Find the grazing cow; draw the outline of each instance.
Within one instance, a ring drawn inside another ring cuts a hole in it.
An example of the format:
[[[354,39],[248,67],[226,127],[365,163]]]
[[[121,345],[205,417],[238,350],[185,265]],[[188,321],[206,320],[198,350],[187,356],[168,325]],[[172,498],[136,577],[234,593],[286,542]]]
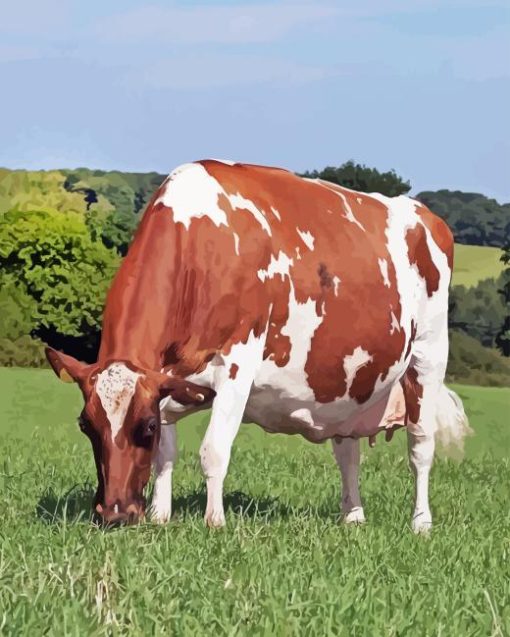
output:
[[[156,475],[151,514],[156,522],[170,519],[172,470],[177,456],[175,421],[194,410],[212,407],[211,419],[199,452],[207,486],[206,524],[215,527],[224,525],[223,487],[234,439],[243,420],[257,423],[270,432],[299,433],[316,444],[330,438],[343,482],[342,509],[346,523],[365,521],[358,485],[361,437],[373,437],[384,430],[388,439],[396,427],[407,426],[410,463],[417,484],[412,526],[418,532],[432,525],[427,491],[436,433],[460,445],[468,428],[460,399],[443,385],[448,352],[447,311],[453,252],[453,238],[446,224],[414,199],[360,193],[317,179],[303,179],[283,169],[208,160],[183,165],[170,174],[152,199],[109,292],[105,308],[101,344],[97,363],[85,365],[48,347],[47,358],[60,379],[78,382],[86,403],[78,423],[93,445],[99,483],[95,501],[96,511],[107,521],[136,520],[145,513],[143,493],[153,463]]]

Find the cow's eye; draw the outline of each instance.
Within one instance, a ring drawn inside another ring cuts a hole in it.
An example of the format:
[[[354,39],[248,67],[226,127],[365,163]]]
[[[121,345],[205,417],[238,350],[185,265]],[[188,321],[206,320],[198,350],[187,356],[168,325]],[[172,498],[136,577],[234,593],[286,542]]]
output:
[[[151,437],[155,434],[157,427],[157,422],[155,418],[153,418],[149,420],[144,424],[144,435],[147,437]]]

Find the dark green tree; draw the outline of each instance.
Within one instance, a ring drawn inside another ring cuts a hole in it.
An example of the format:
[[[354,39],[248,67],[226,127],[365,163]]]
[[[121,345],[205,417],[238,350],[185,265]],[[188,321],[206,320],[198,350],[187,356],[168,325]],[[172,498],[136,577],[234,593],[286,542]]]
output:
[[[496,337],[504,320],[505,314],[505,309],[503,301],[498,291],[503,282],[503,274],[497,280],[492,278],[482,280],[475,286],[466,288],[462,285],[453,286],[450,293],[449,327],[462,331],[476,339],[486,347],[494,347]]]
[[[459,191],[440,190],[420,192],[416,195],[417,199],[426,205],[436,214],[443,218],[451,228],[457,243],[472,245],[484,245],[502,247],[510,233],[510,204],[500,204],[495,200],[478,193],[470,193]]]
[[[495,340],[497,346],[504,356],[510,357],[510,241],[508,241],[502,252],[501,260],[506,266],[505,270],[502,276],[502,286],[499,291],[501,295],[505,309],[505,314],[503,322]]]
[[[329,166],[320,171],[315,170],[306,172],[301,176],[309,178],[318,178],[326,180],[357,191],[366,192],[377,192],[392,197],[407,193],[411,188],[409,181],[405,181],[393,170],[386,172],[381,172],[374,168],[370,168],[364,165],[355,163],[354,161],[350,160],[338,167]]]

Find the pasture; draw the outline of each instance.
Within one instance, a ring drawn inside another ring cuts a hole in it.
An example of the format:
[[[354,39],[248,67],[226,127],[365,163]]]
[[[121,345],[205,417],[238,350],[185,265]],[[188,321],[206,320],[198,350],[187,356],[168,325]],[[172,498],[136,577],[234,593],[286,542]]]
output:
[[[399,431],[388,445],[381,436],[374,449],[363,448],[362,489],[368,525],[349,529],[338,524],[339,476],[329,445],[314,446],[296,437],[269,436],[253,425],[244,425],[235,445],[226,489],[227,529],[210,533],[202,523],[205,498],[197,451],[208,414],[191,417],[178,426],[181,456],[174,478],[174,520],[165,528],[149,524],[103,531],[89,521],[95,474],[91,449],[75,423],[82,399],[76,387],[59,383],[49,370],[0,369],[1,414],[0,419],[0,634],[11,635],[380,635],[510,635],[510,427],[508,421],[510,390],[458,386],[476,435],[468,440],[466,458],[462,463],[437,459],[431,479],[431,503],[436,525],[429,538],[412,536],[409,525],[412,503],[412,481],[407,465],[404,433]]]
[[[476,285],[479,281],[489,278],[497,278],[502,272],[504,267],[500,259],[502,253],[501,249],[496,247],[455,244],[454,263],[454,269],[452,280],[452,285],[464,285],[468,287]]]

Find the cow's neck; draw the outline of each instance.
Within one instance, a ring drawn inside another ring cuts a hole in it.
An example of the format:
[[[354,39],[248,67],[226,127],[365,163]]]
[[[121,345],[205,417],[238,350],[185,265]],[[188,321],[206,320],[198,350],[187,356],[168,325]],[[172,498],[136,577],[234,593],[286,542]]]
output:
[[[107,298],[103,322],[102,338],[98,361],[100,365],[115,360],[123,360],[145,369],[159,370],[163,367],[168,350],[183,335],[175,334],[175,302],[179,297],[181,261],[180,238],[179,230],[165,211],[156,206],[145,214],[128,253],[117,273]]]

